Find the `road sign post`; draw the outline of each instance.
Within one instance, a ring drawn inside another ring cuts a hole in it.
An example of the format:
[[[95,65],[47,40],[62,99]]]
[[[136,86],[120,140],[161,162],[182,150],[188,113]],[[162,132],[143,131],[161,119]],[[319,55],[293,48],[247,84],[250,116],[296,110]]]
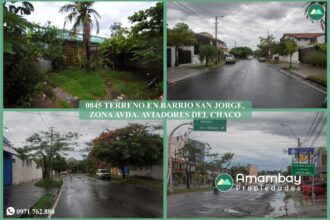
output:
[[[227,122],[226,120],[214,119],[194,119],[193,124],[193,130],[196,131],[217,131],[226,132]]]

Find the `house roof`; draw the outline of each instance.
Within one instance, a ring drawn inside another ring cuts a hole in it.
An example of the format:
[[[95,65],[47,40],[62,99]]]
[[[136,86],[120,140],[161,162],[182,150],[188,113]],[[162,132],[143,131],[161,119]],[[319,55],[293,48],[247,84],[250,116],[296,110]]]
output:
[[[282,38],[284,38],[286,36],[296,38],[313,38],[318,37],[326,34],[324,33],[285,33]]]
[[[77,33],[73,34],[72,32],[68,31],[64,31],[65,32],[61,33],[61,36],[59,37],[65,40],[77,41],[82,42],[83,40],[83,34],[79,33]],[[92,35],[90,37],[90,41],[91,43],[95,43],[99,44],[103,42],[106,38]]]
[[[215,41],[215,39],[212,34],[206,32],[203,32],[199,33],[195,33],[196,37],[200,39],[200,40],[203,39],[208,39],[214,41]],[[226,46],[226,43],[218,39],[217,40],[217,41]]]
[[[12,147],[12,145],[8,139],[4,137],[3,138],[3,143],[4,141],[3,149],[4,151],[10,153],[10,154],[19,155],[17,151],[13,149],[15,148]]]

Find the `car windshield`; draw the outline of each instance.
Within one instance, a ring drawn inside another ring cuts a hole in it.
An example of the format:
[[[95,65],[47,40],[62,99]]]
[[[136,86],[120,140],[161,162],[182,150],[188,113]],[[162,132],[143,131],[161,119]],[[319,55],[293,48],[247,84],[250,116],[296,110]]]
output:
[[[100,170],[101,173],[107,173],[107,170]]]

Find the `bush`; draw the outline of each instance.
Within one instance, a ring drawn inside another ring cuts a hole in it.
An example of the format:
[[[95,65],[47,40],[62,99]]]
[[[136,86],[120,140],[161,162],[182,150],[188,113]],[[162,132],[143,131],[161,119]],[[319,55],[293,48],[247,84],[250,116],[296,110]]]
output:
[[[55,180],[50,180],[45,179],[41,180],[36,183],[35,182],[35,186],[45,188],[60,188],[63,182],[62,179],[57,181]]]
[[[308,53],[307,52],[305,59],[306,62],[315,66],[326,67],[327,63],[326,57],[326,53],[319,51],[312,51]]]
[[[34,52],[28,46],[22,47],[17,47],[13,46],[15,54],[4,54],[5,59],[4,64],[4,107],[31,107],[33,101],[36,97],[41,95],[46,90],[50,90],[49,85],[45,83],[46,81],[47,75],[41,73],[38,63],[38,59],[34,56]]]

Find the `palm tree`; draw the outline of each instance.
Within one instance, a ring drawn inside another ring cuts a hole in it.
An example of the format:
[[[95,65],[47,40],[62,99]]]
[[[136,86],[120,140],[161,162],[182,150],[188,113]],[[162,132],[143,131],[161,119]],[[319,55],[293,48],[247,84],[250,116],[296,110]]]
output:
[[[94,2],[89,2],[83,1],[85,2],[76,2],[68,4],[65,5],[60,8],[60,13],[69,13],[66,17],[64,24],[64,28],[67,22],[74,22],[72,29],[73,32],[75,33],[79,31],[81,27],[83,31],[83,43],[86,54],[87,62],[87,68],[89,68],[90,62],[89,45],[91,32],[93,25],[93,18],[96,25],[97,31],[98,34],[99,32],[99,25],[98,18],[100,19],[101,17],[97,11],[92,8]]]

